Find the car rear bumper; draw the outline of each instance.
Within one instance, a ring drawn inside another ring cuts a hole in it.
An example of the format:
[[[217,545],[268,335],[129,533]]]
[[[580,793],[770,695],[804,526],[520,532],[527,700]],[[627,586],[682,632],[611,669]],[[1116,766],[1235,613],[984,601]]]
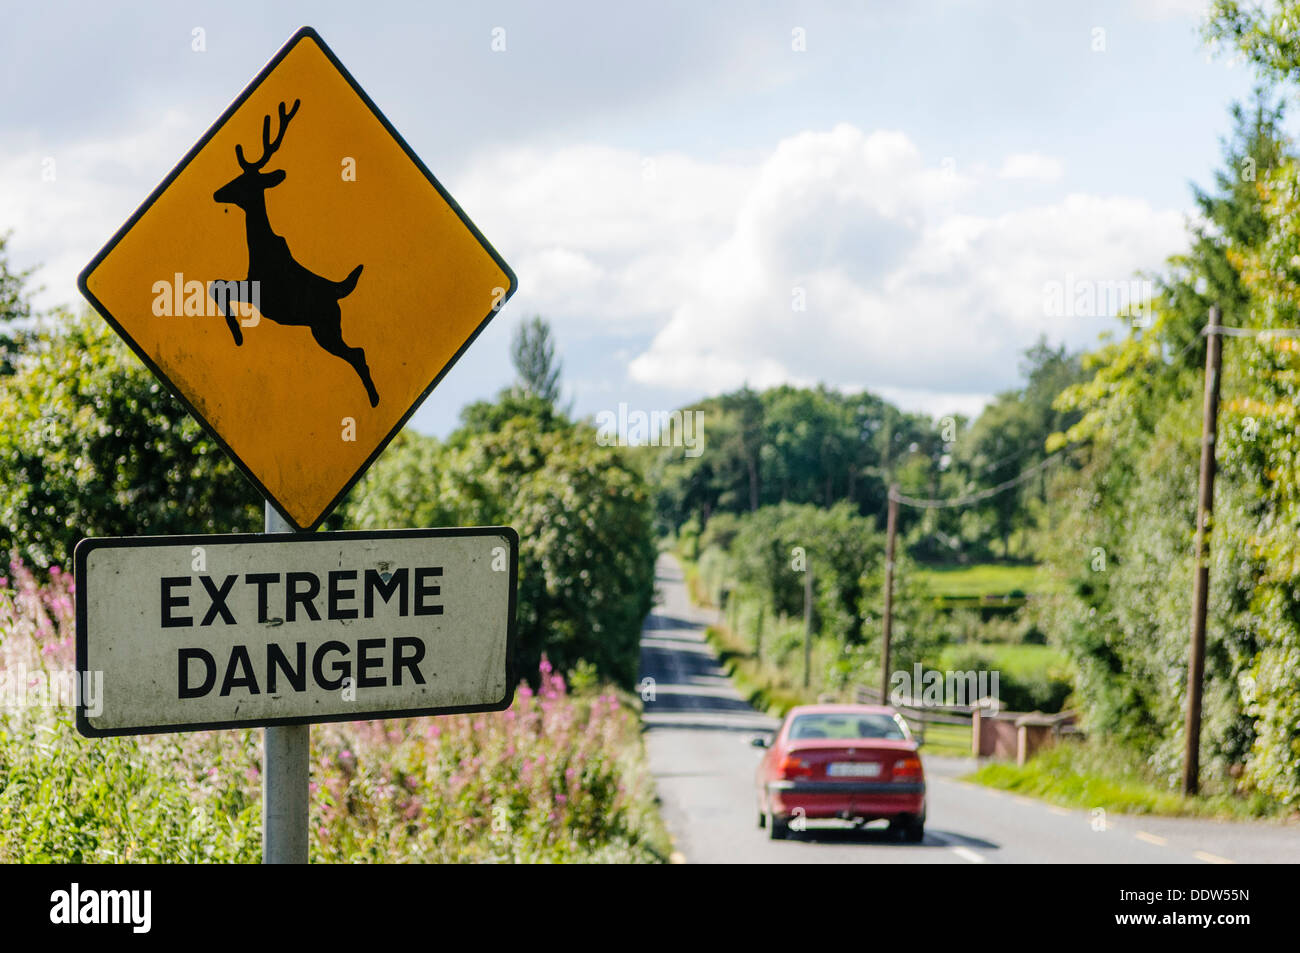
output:
[[[865,795],[891,794],[908,795],[924,795],[925,786],[923,782],[912,783],[878,782],[865,782],[780,780],[769,782],[768,787],[769,792],[779,792],[783,795],[816,794]]]
[[[869,820],[903,815],[922,816],[925,812],[925,782],[893,782],[780,780],[767,783],[767,799],[769,811],[779,816],[788,817],[800,810],[806,818],[856,818]]]

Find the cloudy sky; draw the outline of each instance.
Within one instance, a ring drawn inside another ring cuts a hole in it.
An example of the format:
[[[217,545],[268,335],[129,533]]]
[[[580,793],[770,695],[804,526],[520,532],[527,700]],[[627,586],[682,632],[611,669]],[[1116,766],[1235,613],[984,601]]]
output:
[[[1044,333],[1054,342],[1086,347],[1114,318],[1047,313],[1047,285],[1126,280],[1182,247],[1192,182],[1205,183],[1216,166],[1230,102],[1250,94],[1247,69],[1207,54],[1197,35],[1203,3],[1196,0],[786,3],[277,3],[224,1],[219,3],[35,3],[7,9],[0,47],[5,106],[0,115],[0,230],[12,230],[11,255],[20,266],[39,265],[40,304],[81,306],[75,276],[298,26],[312,24],[517,273],[520,291],[413,418],[417,429],[445,435],[462,405],[510,382],[510,333],[522,318],[538,312],[552,321],[565,364],[565,387],[579,415],[617,407],[668,408],[740,386],[789,382],[872,389],[909,408],[935,414],[976,411],[990,394],[1017,384],[1018,354]]]

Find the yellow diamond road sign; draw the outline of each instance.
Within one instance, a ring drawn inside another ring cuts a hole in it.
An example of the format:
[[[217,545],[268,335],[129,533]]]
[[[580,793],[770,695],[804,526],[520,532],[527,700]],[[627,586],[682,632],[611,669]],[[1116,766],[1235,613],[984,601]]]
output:
[[[306,27],[295,34],[80,275],[83,294],[235,460],[279,512],[299,529],[315,529],[517,287],[516,277],[314,31]]]

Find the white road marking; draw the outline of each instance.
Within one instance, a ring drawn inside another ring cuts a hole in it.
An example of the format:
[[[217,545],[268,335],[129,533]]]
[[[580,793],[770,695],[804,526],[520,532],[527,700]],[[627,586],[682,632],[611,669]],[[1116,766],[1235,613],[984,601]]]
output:
[[[1193,856],[1207,863],[1216,864],[1235,864],[1236,862],[1230,859],[1219,856],[1206,851],[1197,850],[1193,852]]]
[[[953,853],[970,863],[981,864],[986,862],[986,859],[969,848],[959,846],[951,848]]]
[[[1166,846],[1168,842],[1165,838],[1138,830],[1134,835],[1135,838],[1157,846]]]
[[[1072,816],[1072,811],[1056,805],[1049,805],[1048,808],[1049,812],[1061,816]]]

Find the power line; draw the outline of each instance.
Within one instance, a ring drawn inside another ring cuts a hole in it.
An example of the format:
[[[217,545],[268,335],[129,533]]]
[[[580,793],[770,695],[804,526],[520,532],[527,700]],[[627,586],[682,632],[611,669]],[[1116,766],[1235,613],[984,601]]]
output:
[[[1025,481],[1059,458],[1065,448],[1051,454],[1014,477],[995,486],[962,497],[943,499],[918,499],[898,493],[890,493],[900,503],[917,508],[947,508],[963,506],[988,499]]]
[[[995,460],[981,467],[980,472],[981,475],[992,471],[1011,461],[1018,459],[1028,453],[1034,452],[1037,448],[1031,444],[1012,453]]]
[[[983,501],[1022,483],[1054,462],[1064,450],[1064,448],[1051,454],[1014,477],[995,486],[956,498],[940,499],[922,499],[891,492],[890,496],[907,506],[930,509],[960,507]],[[1249,337],[1278,337],[1295,338],[1300,337],[1300,328],[1276,328],[1256,329],[1232,326],[1216,325],[1205,327],[1178,353],[1176,360],[1198,343],[1199,337],[1211,334],[1242,338]],[[1003,458],[984,468],[985,472],[1032,449],[1026,449]]]
[[[1300,328],[1275,328],[1255,329],[1243,327],[1218,325],[1212,329],[1208,326],[1201,329],[1200,336],[1215,334],[1232,337],[1300,337]]]
[[[1254,329],[1243,327],[1218,325],[1212,331],[1208,326],[1204,327],[1171,359],[1177,362],[1190,350],[1200,343],[1200,338],[1213,334],[1226,337],[1243,338],[1291,338],[1300,337],[1300,328],[1278,328]]]

